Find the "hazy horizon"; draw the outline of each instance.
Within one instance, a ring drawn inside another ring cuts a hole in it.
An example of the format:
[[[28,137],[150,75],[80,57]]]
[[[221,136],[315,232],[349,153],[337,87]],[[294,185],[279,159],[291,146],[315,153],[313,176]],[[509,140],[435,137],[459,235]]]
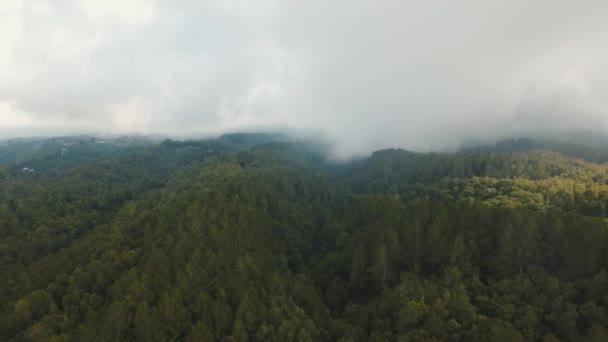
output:
[[[180,137],[218,135],[225,132],[279,130],[317,132],[333,142],[335,155],[346,157],[388,147],[401,147],[413,150],[441,150],[460,145],[465,140],[515,136],[530,132],[591,131],[600,132],[608,128],[607,104],[608,78],[608,23],[605,19],[608,3],[600,1],[465,1],[453,6],[417,1],[308,1],[304,2],[263,0],[190,1],[82,0],[35,1],[5,0],[0,3],[0,137],[42,135],[95,134],[155,134]]]

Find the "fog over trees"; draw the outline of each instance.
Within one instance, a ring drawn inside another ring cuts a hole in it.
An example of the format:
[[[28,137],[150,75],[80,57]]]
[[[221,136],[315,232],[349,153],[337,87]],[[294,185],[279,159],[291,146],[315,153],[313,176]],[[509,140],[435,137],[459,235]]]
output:
[[[416,0],[347,1],[213,0],[0,0],[0,341],[544,341],[608,341],[608,47],[608,2],[597,0],[462,0],[457,3]]]
[[[31,1],[11,0],[0,3],[0,136],[14,136],[121,133],[164,134],[183,137],[203,137],[236,130],[289,129],[318,131],[334,141],[334,154],[344,158],[368,154],[378,149],[398,147],[419,151],[454,149],[465,139],[506,137],[538,130],[605,130],[608,83],[608,23],[605,19],[608,7],[604,1],[466,1],[457,5],[415,0],[405,1],[278,1],[272,0],[179,2],[164,0],[86,0]]]

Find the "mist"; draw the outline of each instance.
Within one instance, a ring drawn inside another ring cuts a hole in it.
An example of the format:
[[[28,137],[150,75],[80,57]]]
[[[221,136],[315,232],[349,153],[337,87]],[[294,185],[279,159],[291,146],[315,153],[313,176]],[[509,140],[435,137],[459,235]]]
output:
[[[79,133],[114,134],[162,134],[174,136],[206,136],[229,131],[260,129],[319,131],[334,144],[334,155],[344,157],[363,155],[380,148],[399,147],[421,151],[455,149],[463,140],[484,139],[540,131],[585,130],[603,131],[608,125],[608,74],[608,4],[604,1],[462,1],[457,3],[420,1],[281,1],[265,0],[187,1],[89,0],[3,0],[0,4],[0,136]]]

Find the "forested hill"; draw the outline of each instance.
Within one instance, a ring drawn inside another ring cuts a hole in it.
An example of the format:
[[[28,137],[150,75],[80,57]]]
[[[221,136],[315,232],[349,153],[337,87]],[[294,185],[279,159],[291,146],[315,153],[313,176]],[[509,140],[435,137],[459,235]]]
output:
[[[470,149],[457,153],[415,153],[402,150],[381,150],[364,159],[345,163],[326,161],[324,144],[300,141],[279,136],[237,134],[209,140],[156,142],[138,139],[99,140],[83,137],[59,140],[11,141],[0,144],[0,322],[0,341],[536,341],[608,341],[608,219],[608,167],[597,158],[574,154],[576,147],[549,148],[533,141],[525,148]]]
[[[468,152],[518,152],[539,149],[548,150],[563,154],[570,157],[583,159],[594,162],[604,163],[608,162],[608,138],[591,135],[587,137],[579,136],[571,137],[565,140],[549,139],[538,140],[527,138],[509,139],[501,140],[491,145],[477,145],[465,146],[460,150]]]

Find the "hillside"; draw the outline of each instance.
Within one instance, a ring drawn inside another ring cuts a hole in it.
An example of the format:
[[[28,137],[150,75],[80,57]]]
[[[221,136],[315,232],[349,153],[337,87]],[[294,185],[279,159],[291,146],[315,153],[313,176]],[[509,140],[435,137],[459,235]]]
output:
[[[191,141],[99,140],[84,138],[5,142],[0,145],[0,320],[0,340],[13,341],[461,341],[599,341],[608,339],[608,219],[608,167],[602,154],[570,143],[552,144],[521,140],[485,148],[469,148],[457,153],[418,153],[402,150],[379,150],[368,158],[342,163],[325,160],[325,146],[271,135],[232,134],[216,139]]]

